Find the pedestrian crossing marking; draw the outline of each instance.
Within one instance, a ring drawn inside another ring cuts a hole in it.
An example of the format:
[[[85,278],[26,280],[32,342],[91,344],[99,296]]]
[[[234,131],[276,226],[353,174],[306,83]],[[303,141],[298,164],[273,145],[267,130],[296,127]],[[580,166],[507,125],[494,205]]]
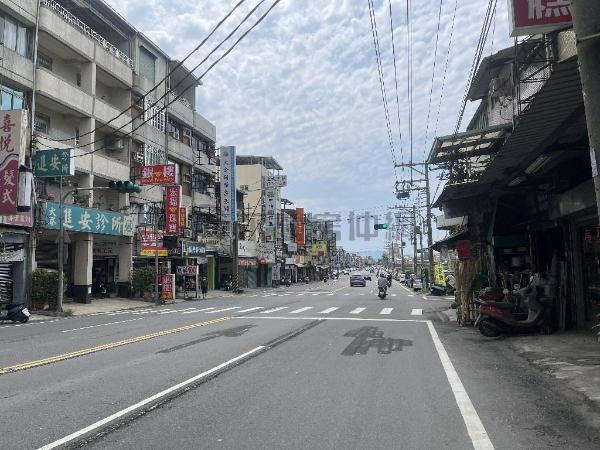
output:
[[[423,311],[423,309],[412,309],[411,314],[412,315],[422,315]]]
[[[328,314],[340,308],[338,307],[331,307],[319,312],[319,314]]]
[[[265,311],[261,311],[261,314],[266,314],[289,308],[286,306],[282,306],[284,307],[279,307],[270,309]]]
[[[350,311],[350,314],[359,314],[367,308],[361,307],[358,308],[353,309],[355,310]]]
[[[225,308],[212,311],[208,311],[207,314],[223,312],[238,309],[242,308],[240,307],[227,307],[229,308]]]
[[[314,307],[304,307],[290,312],[290,314],[297,314],[311,309]]]
[[[380,314],[388,315],[392,312],[394,308],[383,308],[380,312]]]
[[[244,309],[236,312],[241,313],[253,311],[260,310],[258,309],[262,309],[265,307],[259,306],[257,307],[255,307]]]
[[[216,308],[214,307],[208,307],[210,308],[198,309],[200,310],[196,309],[192,310],[183,312],[182,314],[190,314],[195,313],[208,311]]]

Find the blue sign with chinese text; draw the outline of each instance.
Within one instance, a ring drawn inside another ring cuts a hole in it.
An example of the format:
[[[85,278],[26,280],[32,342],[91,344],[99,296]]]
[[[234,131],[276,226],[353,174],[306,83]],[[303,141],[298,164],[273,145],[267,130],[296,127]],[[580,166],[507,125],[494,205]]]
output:
[[[34,153],[34,175],[37,177],[74,176],[74,168],[73,149],[50,149],[48,150],[39,150]]]
[[[84,208],[72,205],[63,205],[64,230],[71,231],[122,236],[133,236],[133,217],[125,215],[121,213],[90,208]],[[46,202],[43,211],[43,228],[58,230],[60,229],[60,204],[53,202]]]

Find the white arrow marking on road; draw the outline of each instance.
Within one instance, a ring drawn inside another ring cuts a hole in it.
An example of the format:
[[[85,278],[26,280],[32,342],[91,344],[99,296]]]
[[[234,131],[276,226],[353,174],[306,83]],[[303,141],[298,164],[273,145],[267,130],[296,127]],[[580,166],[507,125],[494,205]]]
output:
[[[319,312],[319,314],[328,314],[340,308],[338,307],[331,307]]]
[[[271,309],[264,311],[261,312],[261,314],[266,314],[278,311],[289,308],[285,306],[281,307],[279,307]]]
[[[208,311],[207,314],[214,313],[222,312],[227,311],[238,309],[242,308],[240,307],[230,307],[226,308],[212,311]]]
[[[208,307],[210,308],[206,308],[197,310],[186,311],[181,314],[189,314],[196,313],[200,312],[207,311],[214,309],[216,307]]]
[[[412,309],[411,314],[412,315],[422,315],[423,311],[423,309]]]
[[[304,307],[290,312],[290,314],[295,314],[300,313],[311,309],[314,307]]]
[[[254,307],[238,311],[240,313],[253,311],[265,308],[261,306],[258,307]]]
[[[390,315],[394,308],[383,308],[380,312],[380,314],[387,314]]]
[[[355,309],[351,311],[350,310],[350,314],[359,314],[367,308],[361,307],[360,307]]]

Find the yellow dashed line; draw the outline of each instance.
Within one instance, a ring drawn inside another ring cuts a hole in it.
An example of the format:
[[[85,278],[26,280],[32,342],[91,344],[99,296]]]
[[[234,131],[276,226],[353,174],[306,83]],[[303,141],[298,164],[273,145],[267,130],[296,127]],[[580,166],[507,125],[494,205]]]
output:
[[[74,358],[81,356],[130,344],[192,329],[228,320],[231,317],[224,317],[216,319],[193,324],[136,337],[110,343],[58,355],[2,368],[0,368],[0,375],[11,373],[49,364]]]

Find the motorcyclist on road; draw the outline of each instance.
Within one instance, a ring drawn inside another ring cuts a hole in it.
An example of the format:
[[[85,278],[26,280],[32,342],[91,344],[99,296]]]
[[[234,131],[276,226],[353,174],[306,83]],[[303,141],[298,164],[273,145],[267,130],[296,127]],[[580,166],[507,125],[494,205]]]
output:
[[[378,279],[378,288],[387,291],[388,283],[387,284],[387,279],[384,272],[382,272],[381,271],[380,276]]]

